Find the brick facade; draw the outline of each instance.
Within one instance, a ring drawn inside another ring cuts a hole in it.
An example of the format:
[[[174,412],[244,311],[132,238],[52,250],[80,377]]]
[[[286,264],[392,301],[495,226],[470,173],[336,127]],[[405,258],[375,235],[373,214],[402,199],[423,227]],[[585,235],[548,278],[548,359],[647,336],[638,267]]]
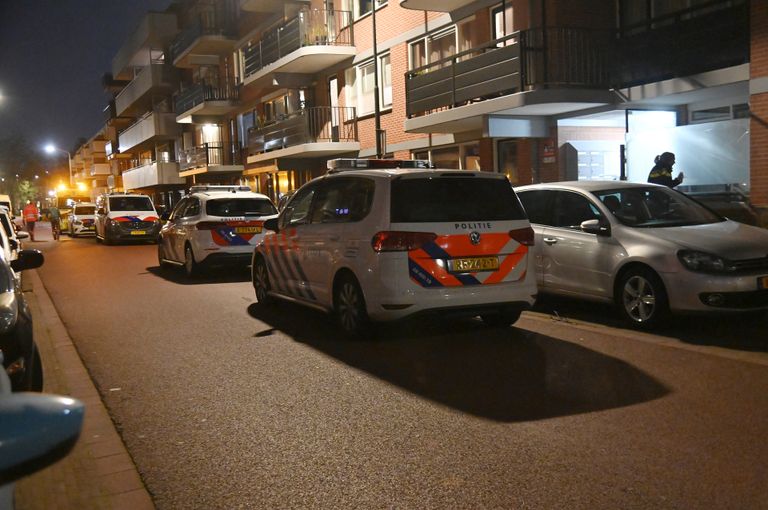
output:
[[[751,200],[753,205],[761,209],[764,217],[762,222],[763,226],[768,225],[768,92],[762,92],[751,95],[750,100],[750,110],[751,114],[750,129],[750,168]],[[751,80],[768,80],[768,2],[754,0],[751,4],[751,43],[750,70]]]

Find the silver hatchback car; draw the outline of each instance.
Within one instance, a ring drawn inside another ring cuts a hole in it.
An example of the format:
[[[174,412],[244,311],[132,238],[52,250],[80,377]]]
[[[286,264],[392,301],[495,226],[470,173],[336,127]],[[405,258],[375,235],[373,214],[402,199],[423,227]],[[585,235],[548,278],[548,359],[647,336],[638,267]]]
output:
[[[663,186],[615,181],[583,181],[541,184],[519,187],[516,191],[528,214],[535,233],[534,257],[540,292],[616,303],[623,317],[638,327],[650,327],[660,322],[668,312],[730,312],[768,309],[768,231],[732,221],[722,217],[681,193]]]

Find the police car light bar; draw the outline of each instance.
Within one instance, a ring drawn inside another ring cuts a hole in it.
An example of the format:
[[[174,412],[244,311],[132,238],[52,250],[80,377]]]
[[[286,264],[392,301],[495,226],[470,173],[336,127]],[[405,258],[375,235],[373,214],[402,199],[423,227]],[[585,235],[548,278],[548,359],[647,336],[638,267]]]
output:
[[[211,191],[251,191],[251,188],[247,186],[233,185],[194,185],[190,187],[189,193]]]
[[[428,160],[410,160],[388,159],[340,158],[327,161],[327,168],[331,171],[336,171],[364,169],[428,169],[435,168],[433,164]]]

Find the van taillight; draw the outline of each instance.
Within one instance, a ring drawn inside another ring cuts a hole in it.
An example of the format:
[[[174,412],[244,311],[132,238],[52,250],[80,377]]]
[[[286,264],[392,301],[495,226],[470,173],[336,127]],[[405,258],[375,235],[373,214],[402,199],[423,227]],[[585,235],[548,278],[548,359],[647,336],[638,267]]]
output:
[[[519,229],[509,231],[509,236],[520,244],[527,246],[532,246],[535,244],[534,231],[530,226],[525,228]]]
[[[375,252],[400,251],[408,251],[421,248],[423,245],[434,241],[438,236],[433,233],[392,231],[382,231],[374,235],[371,244]]]

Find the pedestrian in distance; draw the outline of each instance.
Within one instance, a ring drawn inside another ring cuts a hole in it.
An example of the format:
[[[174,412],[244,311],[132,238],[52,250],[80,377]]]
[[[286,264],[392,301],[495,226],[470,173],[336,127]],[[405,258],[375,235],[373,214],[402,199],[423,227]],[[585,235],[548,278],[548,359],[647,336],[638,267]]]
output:
[[[672,168],[675,163],[675,157],[674,153],[669,152],[665,152],[655,157],[655,165],[651,170],[648,176],[648,182],[651,183],[664,185],[673,188],[682,183],[684,176],[683,172],[679,173],[676,178],[672,179]]]
[[[23,209],[22,214],[27,231],[29,232],[31,241],[35,241],[34,234],[35,225],[39,218],[40,214],[38,209],[34,203],[30,200],[27,200],[27,203]]]

